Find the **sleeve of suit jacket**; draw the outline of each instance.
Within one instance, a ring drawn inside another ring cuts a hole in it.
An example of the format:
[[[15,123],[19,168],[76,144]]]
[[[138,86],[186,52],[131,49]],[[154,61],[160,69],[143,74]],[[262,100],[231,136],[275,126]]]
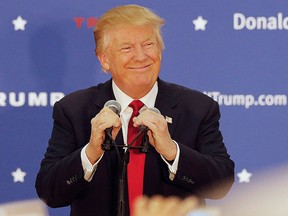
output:
[[[52,132],[48,147],[36,180],[36,187],[38,195],[51,207],[59,207],[69,205],[85,189],[88,183],[84,178],[84,175],[80,155],[82,147],[89,142],[90,130],[90,122],[96,111],[88,111],[94,109],[86,101],[90,101],[82,96],[86,95],[80,92],[65,98],[54,104],[53,115],[54,122]],[[80,105],[84,100],[83,105]]]
[[[173,122],[169,125],[169,129],[172,139],[179,143],[180,153],[178,168],[176,175],[173,180],[169,179],[169,172],[165,174],[167,181],[192,193],[195,193],[204,198],[221,198],[228,192],[234,180],[234,164],[229,155],[223,142],[223,138],[219,128],[220,113],[218,103],[209,97],[199,92],[177,85],[167,83],[162,87],[165,88],[162,95],[160,91],[158,102],[166,97],[170,99],[164,106],[159,103],[157,104],[164,110],[162,114],[173,118]],[[165,92],[169,92],[169,95],[165,95]],[[172,108],[166,109],[170,106]]]

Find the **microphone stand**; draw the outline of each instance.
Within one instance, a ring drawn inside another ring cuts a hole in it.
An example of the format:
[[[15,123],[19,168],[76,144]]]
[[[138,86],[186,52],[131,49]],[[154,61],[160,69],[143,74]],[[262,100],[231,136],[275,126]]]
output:
[[[126,176],[127,172],[127,168],[129,163],[130,153],[130,149],[138,149],[143,153],[148,153],[149,147],[149,141],[147,133],[147,130],[141,130],[128,145],[117,145],[115,141],[111,135],[110,134],[112,133],[106,133],[106,137],[102,145],[101,146],[104,151],[110,151],[114,148],[110,148],[112,147],[116,147],[115,148],[117,155],[119,166],[119,185],[118,202],[118,206],[117,210],[118,212],[118,216],[125,216],[125,188],[127,184],[127,180]],[[132,146],[132,145],[138,138],[141,134],[142,133],[144,133],[141,146]],[[122,159],[121,161],[119,150],[118,148],[122,148],[126,148],[123,155]],[[111,146],[111,142],[113,145]]]
[[[121,163],[122,161],[122,166],[120,170],[119,177],[120,175],[119,182],[119,186],[118,203],[118,216],[125,216],[125,189],[127,180],[126,177],[128,162],[129,164],[130,152],[128,148],[127,149],[124,153],[123,156]]]

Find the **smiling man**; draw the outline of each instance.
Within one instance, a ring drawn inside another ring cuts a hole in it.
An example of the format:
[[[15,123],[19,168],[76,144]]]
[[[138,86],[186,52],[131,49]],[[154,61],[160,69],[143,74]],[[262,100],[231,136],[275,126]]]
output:
[[[111,42],[106,49],[106,50],[97,54],[101,64],[106,71],[110,71],[116,85],[126,94],[135,99],[138,99],[144,96],[150,91],[157,80],[160,68],[162,48],[158,44],[156,36],[153,30],[153,26],[148,25],[146,26],[132,26],[127,24],[115,28],[108,33]]]
[[[130,149],[130,160],[128,166],[127,173],[124,177],[127,181],[124,193],[126,215],[133,215],[132,211],[134,200],[141,195],[151,196],[155,195],[184,197],[191,196],[196,196],[204,203],[205,198],[221,198],[228,192],[234,180],[234,164],[227,152],[219,126],[220,113],[218,104],[210,98],[199,92],[178,85],[165,82],[159,78],[162,53],[164,46],[160,29],[165,21],[146,7],[135,5],[127,5],[114,8],[105,13],[99,20],[95,29],[96,54],[104,71],[111,74],[112,78],[105,83],[72,93],[55,104],[53,113],[54,125],[48,147],[36,180],[36,187],[39,197],[51,207],[71,206],[71,215],[99,215],[104,216],[117,215],[120,170],[119,157],[116,151],[104,151],[101,146],[108,135],[107,131],[111,130],[111,135],[117,144],[132,145],[132,131],[139,131],[139,127],[146,127],[150,150],[146,154]],[[118,116],[112,109],[103,105],[110,100],[115,100],[121,105],[122,109]],[[121,157],[129,150],[121,147],[119,151]],[[161,113],[155,111],[155,106]]]

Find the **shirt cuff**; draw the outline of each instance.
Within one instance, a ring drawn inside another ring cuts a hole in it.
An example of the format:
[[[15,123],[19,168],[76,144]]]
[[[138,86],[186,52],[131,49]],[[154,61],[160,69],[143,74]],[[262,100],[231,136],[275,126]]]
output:
[[[176,174],[178,167],[180,153],[180,149],[178,144],[177,142],[173,140],[173,141],[175,144],[177,148],[177,151],[175,159],[171,165],[161,154],[161,156],[162,158],[167,165],[169,170],[169,179],[172,180],[173,180]]]
[[[92,165],[89,160],[86,154],[86,149],[88,144],[84,146],[81,151],[81,157],[82,165],[84,172],[84,179],[89,182],[91,181],[94,175],[98,165],[104,154],[104,152],[102,155],[96,163]]]

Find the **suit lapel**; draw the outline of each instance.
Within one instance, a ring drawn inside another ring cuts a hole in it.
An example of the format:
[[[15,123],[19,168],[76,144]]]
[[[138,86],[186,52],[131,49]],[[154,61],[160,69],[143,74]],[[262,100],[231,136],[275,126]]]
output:
[[[164,118],[168,119],[168,126],[171,137],[174,132],[177,120],[178,114],[177,116],[176,107],[177,103],[176,98],[176,93],[174,88],[170,84],[158,79],[158,93],[155,104],[155,107],[159,109]]]
[[[115,97],[113,93],[112,86],[112,79],[111,79],[106,82],[97,86],[97,93],[95,94],[97,98],[94,99],[94,102],[97,108],[97,109],[101,110],[106,102],[109,100],[115,100]]]
[[[168,128],[173,140],[173,135],[177,119],[176,105],[177,105],[175,93],[174,89],[170,84],[158,79],[158,92],[155,104],[155,106],[167,120],[166,116],[172,120],[172,123],[168,123]],[[162,173],[162,167],[163,163],[162,159],[153,147],[152,147],[149,152],[146,156],[144,182],[144,193],[148,195],[152,195],[156,193],[160,190],[161,186],[161,182],[163,181],[161,171]]]

